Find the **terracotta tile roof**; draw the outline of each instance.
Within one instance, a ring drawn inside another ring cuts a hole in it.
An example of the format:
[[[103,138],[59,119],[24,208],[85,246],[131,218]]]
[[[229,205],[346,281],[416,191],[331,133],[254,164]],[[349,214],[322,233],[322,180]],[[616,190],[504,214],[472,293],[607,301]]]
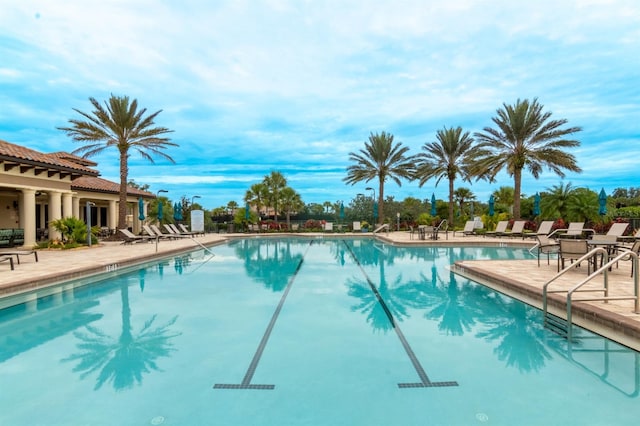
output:
[[[120,187],[119,183],[117,183],[97,177],[83,176],[74,180],[71,185],[72,189],[106,193],[118,194]],[[150,192],[144,191],[136,188],[128,187],[128,194],[132,196],[136,196],[144,198],[156,198],[156,195]]]
[[[91,160],[80,157],[70,153],[64,152],[56,152],[48,154],[47,155],[66,160],[73,162],[77,164],[89,167],[95,167],[99,164]]]
[[[77,158],[82,161],[71,160],[74,156],[72,154],[62,153],[46,154],[4,141],[0,139],[0,162],[11,162],[45,167],[50,169],[73,172],[77,174],[95,176],[99,175],[98,171],[87,166],[87,160]]]

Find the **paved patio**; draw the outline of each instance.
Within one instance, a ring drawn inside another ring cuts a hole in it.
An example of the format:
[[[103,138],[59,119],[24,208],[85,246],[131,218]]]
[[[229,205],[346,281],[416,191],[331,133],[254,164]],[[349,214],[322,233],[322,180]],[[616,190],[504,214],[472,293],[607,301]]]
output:
[[[229,238],[244,237],[248,234],[209,234],[193,239],[188,238],[166,241],[125,245],[118,242],[105,242],[89,247],[71,250],[38,250],[39,261],[32,255],[20,256],[21,263],[15,265],[15,270],[11,271],[7,262],[0,264],[0,297],[50,285],[76,278],[100,274],[147,261],[225,242]],[[469,261],[458,262],[451,266],[455,272],[537,307],[541,307],[542,285],[556,274],[556,261],[552,258],[549,264],[543,259],[539,268],[536,258],[532,256],[531,260]],[[574,302],[573,307],[573,322],[640,351],[640,314],[634,313],[634,302],[629,300],[602,302]],[[375,237],[393,245],[458,245],[475,246],[498,245],[503,247],[516,246],[532,247],[534,243],[532,239],[464,236],[460,233],[441,234],[438,240],[421,240],[407,232],[378,233]],[[621,262],[608,273],[611,295],[634,295],[633,282],[630,276],[631,262]],[[555,289],[566,289],[587,277],[586,264],[567,273],[553,285]],[[564,294],[554,294],[550,301],[550,311],[560,316],[566,317]],[[603,286],[603,279],[601,275],[587,285],[591,288]],[[342,235],[356,235],[355,234],[321,234],[329,237],[338,237]],[[578,297],[597,293],[579,293]],[[300,234],[304,236],[316,236],[320,234]]]

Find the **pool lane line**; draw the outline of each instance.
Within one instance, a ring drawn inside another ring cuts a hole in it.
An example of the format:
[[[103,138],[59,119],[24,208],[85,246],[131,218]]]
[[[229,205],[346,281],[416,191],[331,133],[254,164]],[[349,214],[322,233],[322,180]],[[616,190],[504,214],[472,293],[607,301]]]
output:
[[[452,381],[432,382],[429,378],[405,337],[387,305],[373,282],[369,277],[353,251],[346,241],[342,240],[343,243],[360,269],[375,296],[385,313],[408,356],[421,381],[414,383],[398,383],[398,388],[414,388],[439,387],[458,386],[457,381]]]
[[[213,389],[245,389],[272,390],[276,387],[272,384],[251,384],[251,381],[260,361],[262,354],[264,350],[287,297],[290,289],[292,286],[302,265],[309,248],[313,244],[313,240],[311,240],[307,249],[302,257],[288,283],[265,331],[246,373],[241,383],[237,384],[225,384],[215,383]]]

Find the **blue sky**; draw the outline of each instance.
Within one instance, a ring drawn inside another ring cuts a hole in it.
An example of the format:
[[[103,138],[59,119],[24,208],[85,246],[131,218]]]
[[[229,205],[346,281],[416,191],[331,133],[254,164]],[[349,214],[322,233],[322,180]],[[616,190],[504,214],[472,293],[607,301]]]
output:
[[[490,125],[496,109],[520,99],[537,97],[554,118],[566,118],[571,126],[581,126],[580,147],[572,151],[584,173],[567,175],[564,181],[598,191],[640,186],[640,3],[636,0],[542,0],[529,2],[486,0],[413,1],[409,0],[248,1],[66,0],[62,3],[42,0],[0,0],[0,139],[45,152],[72,151],[78,146],[56,128],[78,117],[72,108],[90,112],[89,96],[104,101],[112,94],[131,96],[150,111],[162,110],[156,124],[173,129],[172,140],[181,146],[170,151],[177,165],[159,159],[154,166],[134,155],[130,161],[130,179],[151,185],[151,190],[168,189],[170,199],[200,195],[204,208],[223,206],[232,200],[242,204],[245,191],[275,169],[281,171],[306,202],[349,200],[376,182],[344,185],[349,153],[361,149],[371,132],[389,132],[415,154],[445,126],[461,126],[472,133]],[[446,198],[447,184],[429,181],[421,188],[415,183],[387,183],[385,193],[396,198]],[[522,182],[525,196],[561,183],[561,179],[545,169],[539,181],[526,174]],[[485,201],[494,189],[514,184],[509,176],[500,173],[497,183],[460,183]],[[94,157],[104,178],[119,181],[117,154],[113,152]]]

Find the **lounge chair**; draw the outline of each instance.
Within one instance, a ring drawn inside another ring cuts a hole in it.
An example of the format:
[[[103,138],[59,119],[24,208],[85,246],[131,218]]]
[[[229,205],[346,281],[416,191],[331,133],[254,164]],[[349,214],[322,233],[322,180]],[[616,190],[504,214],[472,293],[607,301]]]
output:
[[[613,223],[612,225],[606,234],[606,235],[610,236],[614,236],[617,238],[622,236],[628,227],[630,223],[619,222],[621,223]]]
[[[119,229],[119,232],[124,235],[125,239],[122,244],[129,244],[139,242],[147,242],[155,238],[155,236],[147,235],[136,235],[131,232],[127,229]]]
[[[526,221],[522,220],[517,220],[519,221],[514,221],[511,231],[506,232],[501,235],[504,236],[515,237],[518,236],[524,238],[524,227],[526,223]]]
[[[353,232],[361,232],[361,222],[359,221],[354,221],[353,224],[352,228]]]
[[[632,235],[624,236],[620,236],[619,235],[618,240],[624,242],[622,243],[629,242],[633,242],[639,240],[640,240],[640,228]]]
[[[189,235],[204,235],[204,232],[195,231],[191,231],[183,224],[178,224],[179,229],[180,229],[182,234]]]
[[[157,226],[158,225],[146,225],[143,227],[147,233],[161,239],[175,239],[180,238],[182,237],[177,235],[171,234],[166,234],[161,231]]]
[[[506,233],[509,221],[499,221],[494,231],[487,231],[484,236],[502,236]]]
[[[592,229],[584,228],[584,222],[570,222],[568,228],[564,229],[557,229],[549,236],[557,234],[558,238],[580,238],[585,233],[589,233],[593,234],[596,232]]]
[[[167,234],[163,234],[166,235],[178,237],[190,236],[180,232],[173,224],[163,224],[164,228],[167,230]]]
[[[554,221],[542,221],[539,225],[536,231],[529,233],[524,233],[523,236],[526,237],[530,237],[535,238],[540,235],[547,236],[551,234]]]
[[[466,221],[465,225],[462,231],[454,231],[454,236],[456,232],[460,233],[460,232],[464,235],[462,236],[472,235],[476,235],[475,228],[475,221]]]
[[[23,256],[30,255],[34,255],[36,263],[37,261],[38,263],[38,255],[37,251],[33,250],[28,250],[12,249],[6,250],[0,250],[0,256],[16,256],[17,263],[20,264],[20,256],[23,255]]]
[[[9,262],[11,271],[12,270],[14,270],[14,266],[13,259],[11,256],[0,256],[0,263],[5,261]]]

